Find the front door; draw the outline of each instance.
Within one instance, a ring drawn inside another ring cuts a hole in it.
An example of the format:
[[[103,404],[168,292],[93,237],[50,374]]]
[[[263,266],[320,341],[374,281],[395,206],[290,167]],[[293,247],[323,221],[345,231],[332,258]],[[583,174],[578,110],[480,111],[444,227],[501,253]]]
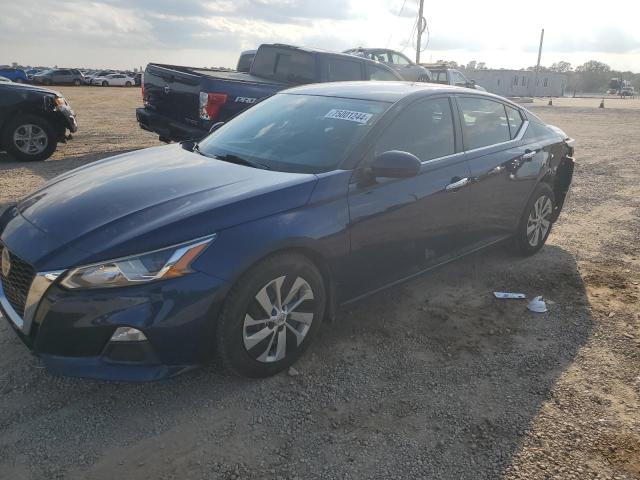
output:
[[[452,104],[447,96],[428,99],[405,107],[383,133],[356,171],[349,192],[351,253],[349,269],[352,280],[346,283],[355,286],[347,292],[340,292],[343,300],[355,297],[418,273],[463,249],[466,241],[463,232],[465,222],[468,216],[468,189],[463,188],[470,174],[456,137]],[[423,162],[418,176],[402,179],[380,178],[368,179],[365,173],[367,164],[377,155],[390,150],[408,151],[418,157]]]

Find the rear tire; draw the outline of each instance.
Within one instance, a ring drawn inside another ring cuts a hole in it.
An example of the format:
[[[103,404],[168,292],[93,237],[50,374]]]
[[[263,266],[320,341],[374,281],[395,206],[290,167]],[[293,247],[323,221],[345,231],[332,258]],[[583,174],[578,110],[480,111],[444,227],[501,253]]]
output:
[[[555,196],[553,191],[550,186],[545,183],[541,183],[536,188],[530,198],[520,220],[515,238],[515,242],[520,253],[525,256],[531,255],[539,251],[545,243],[551,231],[554,219],[555,203]]]
[[[4,127],[1,140],[2,144],[10,156],[20,161],[39,161],[44,160],[50,157],[56,149],[57,145],[57,137],[54,129],[48,121],[40,116],[28,114],[19,115],[8,122]]]
[[[125,84],[126,87],[131,87],[132,83],[131,85],[131,82],[127,81]]]
[[[81,81],[79,79],[75,79],[74,82],[74,86],[79,86],[81,85]]]
[[[260,378],[274,375],[287,368],[297,360],[312,341],[320,327],[326,306],[326,295],[323,277],[311,261],[301,255],[284,252],[265,259],[248,270],[230,290],[217,323],[217,352],[226,367],[237,374],[254,378]]]

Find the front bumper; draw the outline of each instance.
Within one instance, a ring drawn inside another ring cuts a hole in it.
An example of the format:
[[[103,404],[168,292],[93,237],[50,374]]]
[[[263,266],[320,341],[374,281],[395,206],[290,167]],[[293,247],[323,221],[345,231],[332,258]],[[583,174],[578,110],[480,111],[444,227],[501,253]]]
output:
[[[208,131],[187,125],[183,123],[177,122],[165,116],[146,108],[136,108],[136,118],[141,128],[148,131],[153,132],[158,134],[161,140],[166,141],[175,141],[177,142],[189,140],[198,140],[207,135]]]
[[[15,315],[0,288],[0,311],[22,340],[42,361],[46,368],[53,374],[122,381],[150,381],[170,377],[196,367],[206,361],[211,355],[217,315],[227,290],[226,282],[205,274],[196,272],[187,276],[145,285],[122,288],[71,291],[61,288],[55,280],[43,292],[33,311],[29,325],[15,321]],[[145,333],[147,341],[125,342],[112,342],[111,337],[119,326],[134,327]]]

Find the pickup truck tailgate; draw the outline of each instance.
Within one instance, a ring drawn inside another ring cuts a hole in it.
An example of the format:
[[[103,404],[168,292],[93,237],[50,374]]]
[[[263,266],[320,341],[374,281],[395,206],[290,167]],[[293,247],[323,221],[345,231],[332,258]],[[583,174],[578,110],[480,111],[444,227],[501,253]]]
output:
[[[150,64],[146,69],[144,76],[144,99],[145,107],[157,113],[176,121],[194,126],[199,126],[199,97],[201,81],[201,75]]]
[[[225,121],[251,106],[262,99],[286,87],[281,83],[264,79],[245,73],[231,72],[156,64],[149,64],[145,72],[144,81],[144,100],[146,108],[173,121],[197,128],[208,130],[210,125],[218,121]],[[226,94],[226,100],[218,110],[214,118],[207,120],[200,116],[200,92]]]

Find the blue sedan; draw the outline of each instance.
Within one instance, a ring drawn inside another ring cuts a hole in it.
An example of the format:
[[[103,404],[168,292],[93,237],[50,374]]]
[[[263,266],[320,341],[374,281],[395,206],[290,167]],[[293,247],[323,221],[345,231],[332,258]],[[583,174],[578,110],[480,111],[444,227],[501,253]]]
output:
[[[494,243],[510,239],[525,256],[537,252],[544,244],[563,205],[573,176],[573,142],[561,131],[499,96],[456,87],[398,82],[357,82],[303,86],[276,94],[214,130],[204,140],[145,149],[103,160],[56,177],[7,210],[0,218],[0,310],[23,341],[41,358],[50,371],[60,374],[135,381],[161,379],[198,366],[216,353],[230,370],[253,378],[273,375],[292,365],[314,339],[322,323],[333,319],[336,308]]]

